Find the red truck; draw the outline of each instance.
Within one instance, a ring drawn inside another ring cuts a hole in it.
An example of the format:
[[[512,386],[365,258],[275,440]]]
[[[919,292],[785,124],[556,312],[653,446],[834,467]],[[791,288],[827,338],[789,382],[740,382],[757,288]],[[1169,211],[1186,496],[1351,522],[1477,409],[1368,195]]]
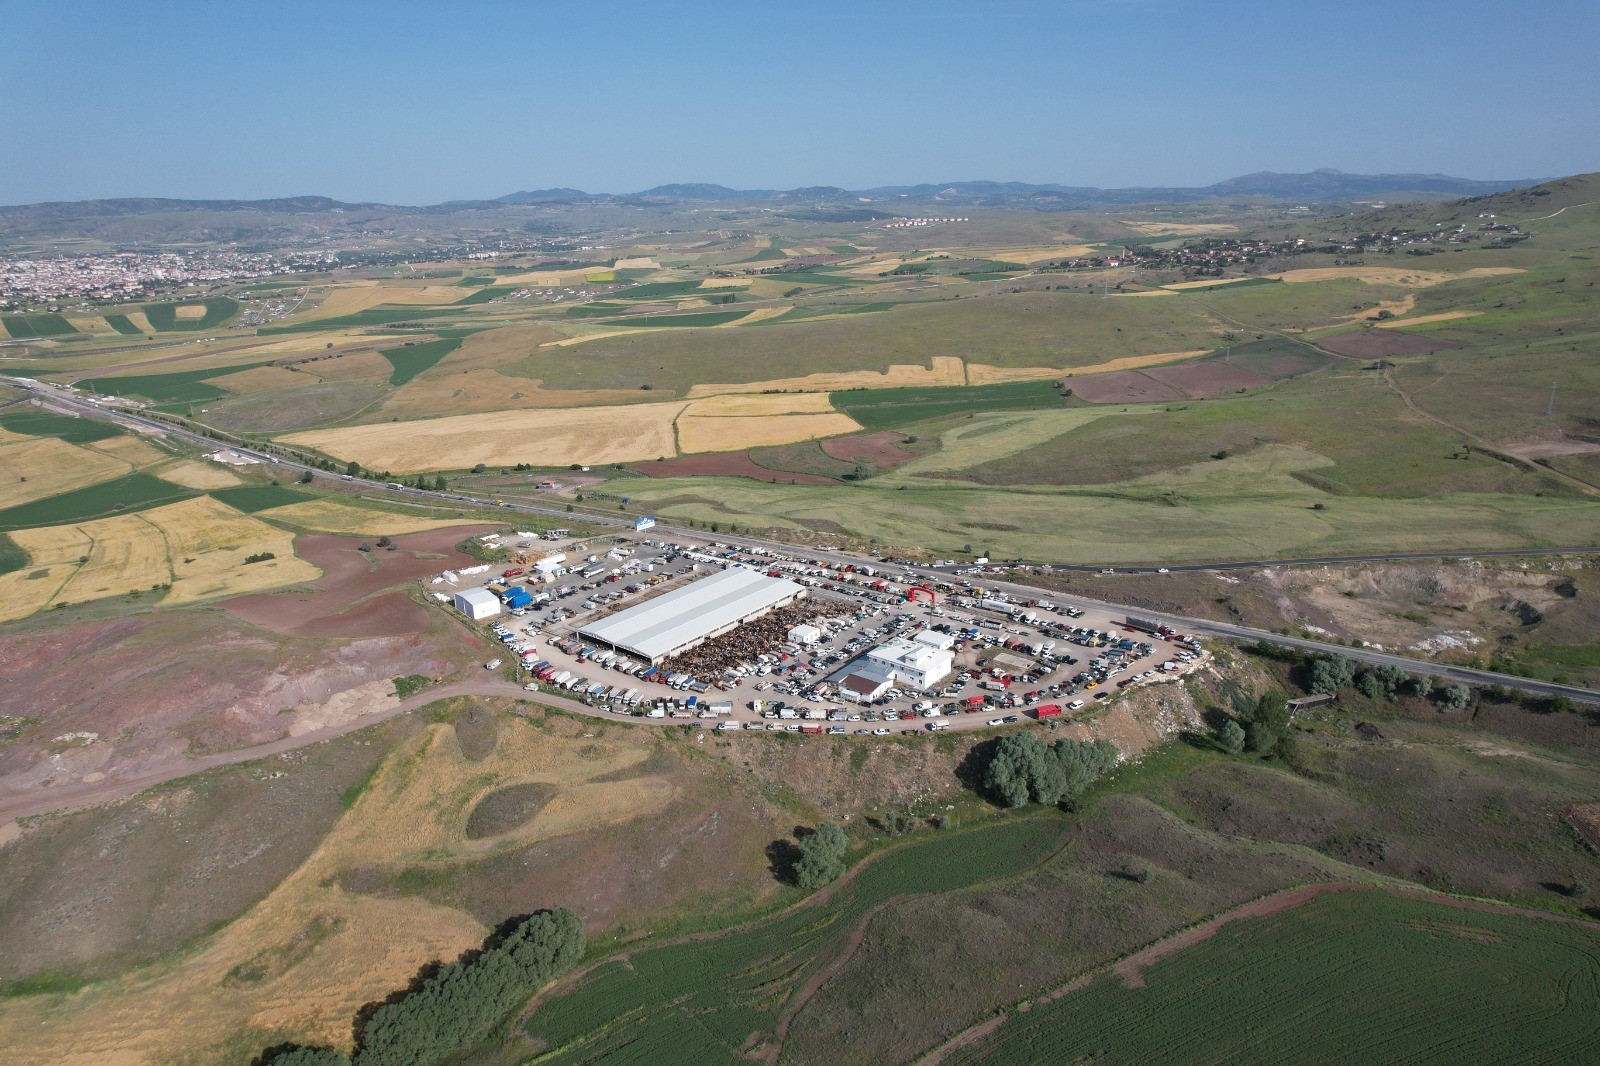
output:
[[[502,576],[506,578],[513,578],[525,574],[526,569],[521,567],[506,569]]]
[[[1057,716],[1062,713],[1062,709],[1059,705],[1053,704],[1045,704],[1039,706],[1034,709],[1034,714],[1037,720],[1042,720],[1051,717]]]

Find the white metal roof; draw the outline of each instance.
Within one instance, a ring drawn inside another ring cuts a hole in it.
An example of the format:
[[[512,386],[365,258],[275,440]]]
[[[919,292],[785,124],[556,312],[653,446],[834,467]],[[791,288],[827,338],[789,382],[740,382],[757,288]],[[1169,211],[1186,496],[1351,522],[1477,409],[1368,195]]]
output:
[[[753,614],[802,594],[804,590],[795,582],[769,577],[744,567],[734,566],[579,629],[581,634],[652,660],[669,654],[709,634],[715,633]]]
[[[492,604],[498,606],[500,602],[499,598],[490,589],[483,587],[463,590],[456,592],[456,599],[477,606]]]

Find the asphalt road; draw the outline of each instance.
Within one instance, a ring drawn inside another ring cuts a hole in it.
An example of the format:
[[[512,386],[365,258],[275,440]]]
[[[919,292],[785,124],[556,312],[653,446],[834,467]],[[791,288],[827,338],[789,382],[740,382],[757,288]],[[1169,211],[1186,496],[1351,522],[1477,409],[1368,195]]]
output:
[[[496,506],[490,498],[390,485],[358,477],[349,479],[291,460],[220,442],[170,424],[90,403],[68,392],[26,378],[2,377],[6,383],[85,416],[161,432],[209,449],[221,447],[273,464],[282,469],[398,494],[404,497],[475,505],[499,511],[540,515],[632,530],[633,519],[517,503]],[[1367,648],[1355,648],[1193,617],[1137,610],[1136,614],[1190,633],[1250,641],[1261,641],[1317,652],[1339,654],[1365,663],[1393,665],[1414,672],[1466,683],[1501,686],[1510,689],[1600,704],[1600,691],[1423,660]],[[1379,553],[1359,556],[1173,565],[1168,570],[1194,570],[1391,560],[1596,553],[1600,548],[1586,547],[1479,552]],[[749,547],[758,547],[815,563],[855,558],[844,552],[820,552],[789,544],[718,532],[716,541]],[[984,578],[984,587],[999,589],[1016,598],[1066,598],[1125,612],[1126,606],[1061,594],[1016,582]],[[954,568],[907,567],[873,562],[874,568],[888,577],[946,581]],[[704,541],[707,533],[659,524],[655,528],[659,535]],[[1052,567],[1063,570],[1100,572],[1102,567]],[[1155,572],[1155,568],[1117,568],[1118,572]]]

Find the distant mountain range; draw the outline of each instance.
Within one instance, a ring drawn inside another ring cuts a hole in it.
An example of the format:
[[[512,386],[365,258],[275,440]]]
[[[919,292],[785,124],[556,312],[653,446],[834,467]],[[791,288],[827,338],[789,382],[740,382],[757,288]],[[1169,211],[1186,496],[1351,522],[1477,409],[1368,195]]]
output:
[[[447,235],[465,222],[471,226],[550,233],[576,232],[592,224],[540,208],[580,207],[591,210],[714,205],[723,210],[758,209],[799,221],[842,223],[910,215],[942,214],[967,208],[1002,208],[1048,212],[1096,210],[1142,204],[1251,200],[1303,204],[1331,204],[1378,200],[1402,203],[1488,195],[1533,185],[1538,179],[1483,181],[1432,174],[1358,175],[1325,168],[1304,174],[1255,173],[1201,187],[1135,187],[1114,189],[1014,182],[974,181],[876,187],[856,190],[821,185],[788,190],[742,189],[699,183],[668,184],[629,194],[592,193],[569,188],[523,191],[488,200],[467,200],[420,206],[344,202],[317,195],[257,200],[126,198],[0,206],[0,247],[31,247],[64,239],[91,239],[122,247],[174,242],[231,242],[241,246],[274,247],[312,236],[327,238],[410,232]]]
[[[353,211],[452,213],[504,206],[604,203],[704,201],[721,203],[856,204],[893,210],[907,204],[1034,207],[1053,211],[1083,206],[1157,202],[1186,202],[1243,197],[1328,203],[1367,199],[1435,199],[1482,195],[1533,185],[1544,179],[1474,180],[1438,174],[1351,174],[1329,168],[1302,174],[1259,172],[1200,187],[1149,187],[1101,188],[1015,182],[973,181],[887,186],[856,190],[820,185],[789,190],[735,189],[716,184],[692,183],[667,184],[628,194],[592,193],[570,188],[520,191],[489,200],[461,200],[423,206],[343,202],[319,195],[256,200],[207,200],[152,198],[123,198],[0,206],[0,219],[22,216],[72,218],[173,211],[258,212],[292,214]]]

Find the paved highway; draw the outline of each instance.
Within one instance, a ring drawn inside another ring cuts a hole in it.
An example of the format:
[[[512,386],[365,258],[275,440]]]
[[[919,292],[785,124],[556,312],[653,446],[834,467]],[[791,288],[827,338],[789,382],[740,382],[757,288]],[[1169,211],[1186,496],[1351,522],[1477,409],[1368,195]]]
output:
[[[92,403],[72,393],[25,378],[2,377],[6,383],[85,416],[164,433],[211,450],[220,446],[288,470],[417,498],[480,506],[496,510],[539,515],[631,530],[633,519],[519,503],[496,505],[492,499],[464,494],[392,486],[381,482],[332,474],[296,461],[237,446],[228,445],[173,425]],[[1261,641],[1317,652],[1339,654],[1370,664],[1383,664],[1464,683],[1499,685],[1510,689],[1600,704],[1600,691],[1417,659],[1368,648],[1355,648],[1194,617],[1139,610],[1135,613],[1190,633],[1249,641]],[[1368,554],[1363,556],[1176,566],[1169,570],[1197,570],[1311,563],[1556,554],[1600,551],[1592,546],[1567,549],[1535,549],[1517,551]],[[721,542],[759,548],[818,563],[854,557],[842,552],[822,552],[785,543],[720,532],[713,538]],[[1128,607],[985,576],[981,581],[985,588],[999,589],[1016,598],[1066,598],[1126,612]],[[871,563],[880,573],[915,581],[949,581],[952,569]],[[707,533],[660,524],[655,529],[662,535],[705,541]],[[1102,567],[1053,567],[1057,569],[1101,571]],[[1138,572],[1153,572],[1151,568],[1138,568]],[[1136,572],[1124,567],[1117,572]]]

